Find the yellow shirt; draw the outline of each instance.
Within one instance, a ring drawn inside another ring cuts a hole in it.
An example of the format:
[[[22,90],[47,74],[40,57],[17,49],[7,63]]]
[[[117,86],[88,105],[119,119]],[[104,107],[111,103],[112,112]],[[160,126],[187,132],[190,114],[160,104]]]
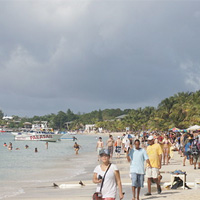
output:
[[[161,144],[152,144],[154,145],[149,145],[147,148],[147,152],[149,159],[149,160],[151,164],[152,168],[159,168],[160,164],[159,154],[160,155],[162,155],[162,149],[160,145]]]

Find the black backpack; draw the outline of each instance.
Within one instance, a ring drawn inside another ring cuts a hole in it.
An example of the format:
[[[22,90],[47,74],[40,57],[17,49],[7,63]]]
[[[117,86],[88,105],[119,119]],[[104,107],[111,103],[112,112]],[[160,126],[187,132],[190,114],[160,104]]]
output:
[[[178,177],[174,177],[174,179],[171,189],[177,189],[178,187],[182,187],[183,185],[183,180]],[[188,189],[192,189],[186,185],[186,184],[185,182],[185,187]]]

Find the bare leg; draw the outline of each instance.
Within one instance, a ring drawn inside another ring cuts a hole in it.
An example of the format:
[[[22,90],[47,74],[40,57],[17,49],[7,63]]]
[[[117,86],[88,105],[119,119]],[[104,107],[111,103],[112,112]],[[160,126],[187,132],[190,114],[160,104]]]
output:
[[[151,178],[148,178],[147,182],[148,186],[148,192],[151,193]]]
[[[193,165],[193,157],[190,155],[189,157],[190,165]]]
[[[186,156],[184,156],[183,161],[183,166],[185,166]]]
[[[166,155],[166,149],[164,147],[163,152],[163,165],[165,165]]]
[[[141,187],[138,187],[137,190],[137,200],[139,200],[140,191]]]
[[[157,184],[157,189],[159,187],[159,183],[158,178],[154,179],[153,177],[154,182]]]
[[[198,163],[194,162],[194,169],[196,169],[196,164]]]
[[[133,186],[132,187],[133,199],[134,200],[135,200],[135,192],[136,188]]]
[[[167,159],[166,163],[168,166],[169,160],[169,148],[167,148],[166,151],[166,159]]]
[[[159,195],[162,191],[161,188],[161,187],[159,183],[159,182],[158,178],[154,179],[153,179],[156,184],[157,184],[157,189]]]

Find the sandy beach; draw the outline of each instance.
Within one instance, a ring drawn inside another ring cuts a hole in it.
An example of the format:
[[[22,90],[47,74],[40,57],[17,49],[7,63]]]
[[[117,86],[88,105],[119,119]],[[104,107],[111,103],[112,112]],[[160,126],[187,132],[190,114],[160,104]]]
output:
[[[54,182],[60,187],[53,187],[53,182],[49,181],[49,182],[42,183],[38,182],[28,186],[24,185],[23,190],[26,192],[13,197],[5,198],[11,200],[34,200],[39,199],[64,200],[90,200],[92,195],[95,191],[96,185],[92,183],[92,178],[94,167],[98,164],[96,152],[94,151],[93,153],[81,154],[71,160],[71,165],[65,166],[70,176],[70,171],[76,166],[84,166],[84,172],[81,172],[67,181],[61,181],[55,180]],[[147,185],[145,179],[145,187],[141,191],[141,199],[153,199],[155,198],[159,200],[169,198],[172,200],[179,200],[198,199],[200,195],[200,188],[196,188],[196,190],[194,186],[195,180],[200,179],[200,170],[194,170],[192,166],[187,162],[185,167],[182,166],[182,159],[177,152],[174,152],[174,157],[170,160],[170,164],[162,166],[161,170],[160,170],[163,177],[161,183],[163,192],[161,194],[157,194],[156,190],[155,185],[152,185],[152,196],[146,198],[143,194],[147,192]],[[124,154],[122,154],[120,159],[113,157],[112,162],[116,164],[120,171],[123,186],[123,190],[125,193],[124,200],[132,200],[131,186],[131,182],[129,176],[129,163],[127,162]],[[187,184],[192,188],[191,190],[179,188],[175,190],[169,190],[165,187],[170,184],[171,176],[170,172],[175,170],[183,170],[187,172]],[[59,167],[52,169],[52,173],[60,173]],[[79,183],[80,179],[86,186],[81,186]],[[64,173],[63,176],[67,176]]]

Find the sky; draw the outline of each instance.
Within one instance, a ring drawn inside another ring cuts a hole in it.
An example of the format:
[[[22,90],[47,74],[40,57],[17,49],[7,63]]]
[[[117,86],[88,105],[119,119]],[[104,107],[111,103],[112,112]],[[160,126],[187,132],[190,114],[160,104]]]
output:
[[[75,113],[86,113],[95,110],[110,108],[131,109],[148,106],[157,106],[162,100],[179,92],[195,91],[200,89],[200,1],[185,0],[181,1],[175,0],[137,0],[26,0],[0,0],[0,108],[5,115],[32,116],[37,115],[41,116],[70,109]]]

